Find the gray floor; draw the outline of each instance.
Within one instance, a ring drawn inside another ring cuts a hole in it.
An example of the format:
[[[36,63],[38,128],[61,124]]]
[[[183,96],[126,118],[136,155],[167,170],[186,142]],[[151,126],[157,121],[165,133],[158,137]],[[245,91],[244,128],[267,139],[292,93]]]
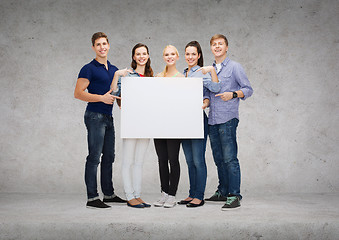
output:
[[[0,193],[0,239],[339,239],[339,194],[302,194],[251,196],[246,196],[242,202],[241,208],[233,211],[221,211],[222,203],[207,203],[202,208],[190,209],[183,206],[177,206],[172,209],[157,208],[153,207],[149,209],[136,209],[130,208],[125,205],[115,205],[109,210],[94,210],[85,208],[84,196],[80,195],[24,194],[13,194]],[[144,201],[154,202],[159,196],[144,194]],[[185,196],[178,196],[179,200]]]

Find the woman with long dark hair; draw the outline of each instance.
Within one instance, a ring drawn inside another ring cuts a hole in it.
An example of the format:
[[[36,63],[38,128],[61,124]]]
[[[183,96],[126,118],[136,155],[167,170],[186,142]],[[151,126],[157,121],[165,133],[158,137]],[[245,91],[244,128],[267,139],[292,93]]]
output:
[[[124,138],[123,141],[122,173],[125,193],[127,200],[127,204],[129,207],[140,208],[144,208],[151,207],[151,205],[146,203],[141,199],[142,173],[142,169],[143,163],[150,140],[151,139]],[[131,66],[133,71],[126,69],[116,71],[111,88],[113,88],[114,95],[119,95],[121,86],[121,76],[136,77],[153,77],[153,71],[150,65],[151,61],[149,55],[149,49],[145,44],[139,43],[132,48],[132,61]]]
[[[204,205],[204,197],[207,175],[207,169],[205,161],[205,154],[208,129],[207,117],[204,111],[204,139],[182,139],[182,145],[188,167],[190,187],[189,196],[185,199],[177,203],[179,204],[186,204],[187,207],[198,207]],[[212,92],[218,92],[220,88],[216,72],[213,66],[203,67],[203,55],[200,44],[196,41],[190,41],[185,48],[185,59],[188,65],[184,72],[185,77],[196,77],[203,78],[204,92],[208,89]],[[203,103],[203,110],[209,105],[209,101],[207,98]]]

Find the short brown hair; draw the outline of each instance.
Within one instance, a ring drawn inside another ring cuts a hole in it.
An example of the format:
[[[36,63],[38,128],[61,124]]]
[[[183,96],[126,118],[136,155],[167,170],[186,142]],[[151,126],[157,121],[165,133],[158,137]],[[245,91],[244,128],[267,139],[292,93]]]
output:
[[[226,37],[227,36],[225,36],[221,34],[215,34],[210,40],[210,45],[212,45],[212,42],[216,39],[217,39],[221,38],[225,40],[226,46],[228,46],[228,41]]]
[[[96,32],[98,33],[94,33],[92,37],[92,46],[94,46],[96,40],[100,38],[106,38],[107,42],[108,43],[109,43],[108,38],[106,34],[102,32]]]

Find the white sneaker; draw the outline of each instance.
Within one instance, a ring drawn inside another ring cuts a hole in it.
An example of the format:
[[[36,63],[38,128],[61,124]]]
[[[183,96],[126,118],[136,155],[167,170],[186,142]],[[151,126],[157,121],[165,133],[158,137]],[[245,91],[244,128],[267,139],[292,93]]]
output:
[[[162,193],[160,199],[154,203],[152,204],[156,207],[162,207],[166,201],[169,195],[167,193],[163,192]]]
[[[176,204],[177,202],[175,196],[168,195],[168,197],[166,201],[163,205],[163,207],[168,208],[173,208]]]

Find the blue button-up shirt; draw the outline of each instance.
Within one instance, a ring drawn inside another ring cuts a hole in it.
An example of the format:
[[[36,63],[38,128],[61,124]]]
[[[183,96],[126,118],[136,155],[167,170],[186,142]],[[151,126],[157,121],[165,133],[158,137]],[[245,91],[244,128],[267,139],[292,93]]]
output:
[[[187,77],[192,77],[203,78],[203,83],[204,89],[203,87],[204,96],[206,95],[208,90],[215,93],[219,92],[221,88],[219,82],[217,83],[212,81],[210,73],[204,74],[200,71],[196,71],[201,67],[197,65],[193,67],[192,67],[188,73],[188,68],[185,69],[183,73],[184,73],[185,77],[187,72]]]
[[[239,119],[239,98],[232,99],[228,101],[224,101],[219,97],[214,96],[219,93],[227,92],[231,92],[241,90],[245,96],[240,99],[244,100],[249,97],[253,94],[253,90],[242,66],[238,63],[233,61],[227,57],[221,64],[221,70],[217,73],[220,84],[221,89],[218,93],[214,93],[208,90],[204,96],[204,98],[210,99],[210,104],[209,119],[208,121],[209,125],[221,124],[226,122],[234,118]],[[215,61],[212,65],[216,68]]]

